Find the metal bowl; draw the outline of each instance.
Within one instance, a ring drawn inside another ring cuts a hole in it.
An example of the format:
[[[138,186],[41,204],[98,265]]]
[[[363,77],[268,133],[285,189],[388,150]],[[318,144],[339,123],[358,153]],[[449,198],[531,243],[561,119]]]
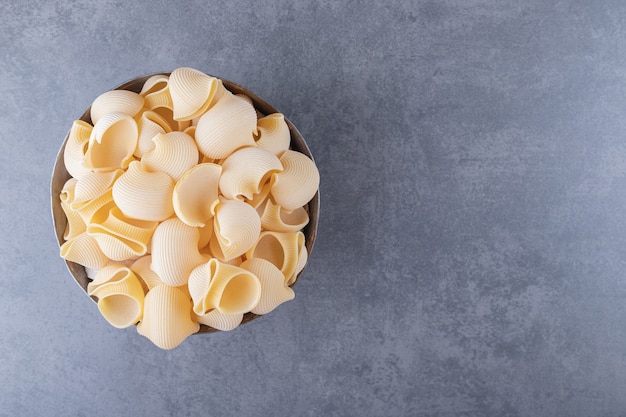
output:
[[[71,177],[64,166],[63,154],[69,135],[69,131],[58,153],[54,167],[51,182],[51,204],[54,227],[59,247],[65,242],[63,236],[67,223],[67,219],[61,207],[59,196],[66,181]],[[320,198],[319,190],[305,208],[308,210],[310,221],[304,229],[305,243],[309,257],[313,248],[318,227]],[[227,80],[222,79],[224,86],[234,94],[244,94],[250,98],[258,111],[265,115],[279,112],[275,108],[247,89]],[[293,124],[286,117],[285,120],[291,132],[291,143],[290,148],[306,155],[313,160],[313,157],[303,137]],[[70,273],[87,296],[87,286],[90,281],[83,266],[73,262],[65,261]],[[170,75],[170,73],[155,73],[133,79],[115,88],[117,90],[129,90],[139,93],[147,79],[154,75]],[[79,119],[91,124],[90,108],[88,108]],[[246,323],[260,316],[251,313],[245,313],[242,324]],[[218,331],[205,325],[201,325],[198,333],[206,333]],[[297,275],[296,282],[302,274],[304,270]],[[98,302],[94,297],[90,297],[94,302]]]

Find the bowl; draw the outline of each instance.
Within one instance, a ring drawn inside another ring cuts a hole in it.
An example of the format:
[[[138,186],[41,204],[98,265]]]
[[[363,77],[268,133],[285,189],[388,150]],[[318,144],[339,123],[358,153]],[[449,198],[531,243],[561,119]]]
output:
[[[71,177],[66,169],[63,158],[63,154],[69,135],[69,131],[61,146],[56,159],[51,180],[51,206],[53,222],[56,236],[59,247],[65,242],[63,236],[67,223],[67,219],[61,207],[59,196],[66,181]],[[318,190],[314,197],[305,207],[309,214],[309,222],[303,230],[305,237],[305,244],[309,257],[313,248],[318,228],[320,199]],[[255,108],[264,115],[280,112],[278,110],[249,90],[233,82],[217,77],[221,79],[225,87],[234,94],[244,94],[251,99]],[[290,148],[306,155],[314,161],[310,150],[305,140],[295,126],[285,117],[291,136],[291,143]],[[87,286],[91,280],[87,276],[86,270],[82,265],[69,261],[65,261],[69,272],[87,296]],[[155,75],[171,75],[167,72],[140,76],[120,85],[114,90],[128,90],[139,93],[147,79]],[[241,325],[260,317],[250,312],[245,314]],[[91,123],[90,111],[91,107],[88,107],[79,119],[86,122]],[[201,323],[199,333],[209,333],[219,331]],[[304,271],[304,268],[298,275],[292,286],[296,283]],[[90,297],[94,303],[98,303],[96,297]]]

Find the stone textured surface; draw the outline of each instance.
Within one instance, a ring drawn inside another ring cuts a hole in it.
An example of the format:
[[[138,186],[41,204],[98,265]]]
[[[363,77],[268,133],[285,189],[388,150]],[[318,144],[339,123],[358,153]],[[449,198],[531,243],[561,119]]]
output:
[[[0,188],[2,192],[0,257],[0,415],[99,416],[133,415],[292,416],[616,416],[626,415],[626,160],[626,4],[620,1],[466,0],[374,2],[294,1],[63,1],[22,0],[0,6]],[[174,351],[162,352],[133,330],[113,330],[70,277],[58,255],[49,210],[49,180],[56,153],[71,124],[97,95],[139,74],[171,70],[179,66],[191,66],[245,85],[284,112],[307,139],[321,171],[322,216],[315,251],[296,291],[296,299],[263,318],[230,333],[192,337]]]

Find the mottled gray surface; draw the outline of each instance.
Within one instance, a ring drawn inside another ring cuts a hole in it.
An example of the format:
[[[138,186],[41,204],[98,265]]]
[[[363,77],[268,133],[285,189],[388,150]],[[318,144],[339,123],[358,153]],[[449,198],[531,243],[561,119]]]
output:
[[[626,4],[620,1],[470,0],[378,2],[263,2],[77,1],[53,2],[20,0],[0,5],[0,189],[2,193],[0,254],[0,416],[139,415],[288,416],[626,416],[626,64]],[[160,351],[133,329],[113,330],[72,280],[59,256],[49,212],[49,180],[56,153],[69,127],[97,95],[137,75],[172,69],[187,65],[245,85],[285,113],[307,139],[321,171],[322,214],[316,248],[296,291],[296,299],[268,315],[232,332],[192,337],[174,351]]]

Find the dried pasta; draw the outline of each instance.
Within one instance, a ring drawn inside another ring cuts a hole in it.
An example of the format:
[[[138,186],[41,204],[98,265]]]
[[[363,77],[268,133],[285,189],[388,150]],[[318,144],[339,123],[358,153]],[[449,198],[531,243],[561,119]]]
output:
[[[273,173],[279,172],[283,170],[280,160],[273,154],[265,149],[253,147],[247,147],[236,151],[226,158],[222,164],[223,170],[219,184],[220,190],[223,196],[229,199],[244,199],[252,200],[254,196],[260,192],[263,185]]]
[[[257,276],[261,286],[261,296],[259,302],[251,311],[252,313],[262,315],[269,313],[281,304],[294,298],[295,293],[290,287],[286,286],[283,273],[273,264],[266,260],[258,258],[253,258],[247,260],[241,264],[241,268],[248,270]]]

